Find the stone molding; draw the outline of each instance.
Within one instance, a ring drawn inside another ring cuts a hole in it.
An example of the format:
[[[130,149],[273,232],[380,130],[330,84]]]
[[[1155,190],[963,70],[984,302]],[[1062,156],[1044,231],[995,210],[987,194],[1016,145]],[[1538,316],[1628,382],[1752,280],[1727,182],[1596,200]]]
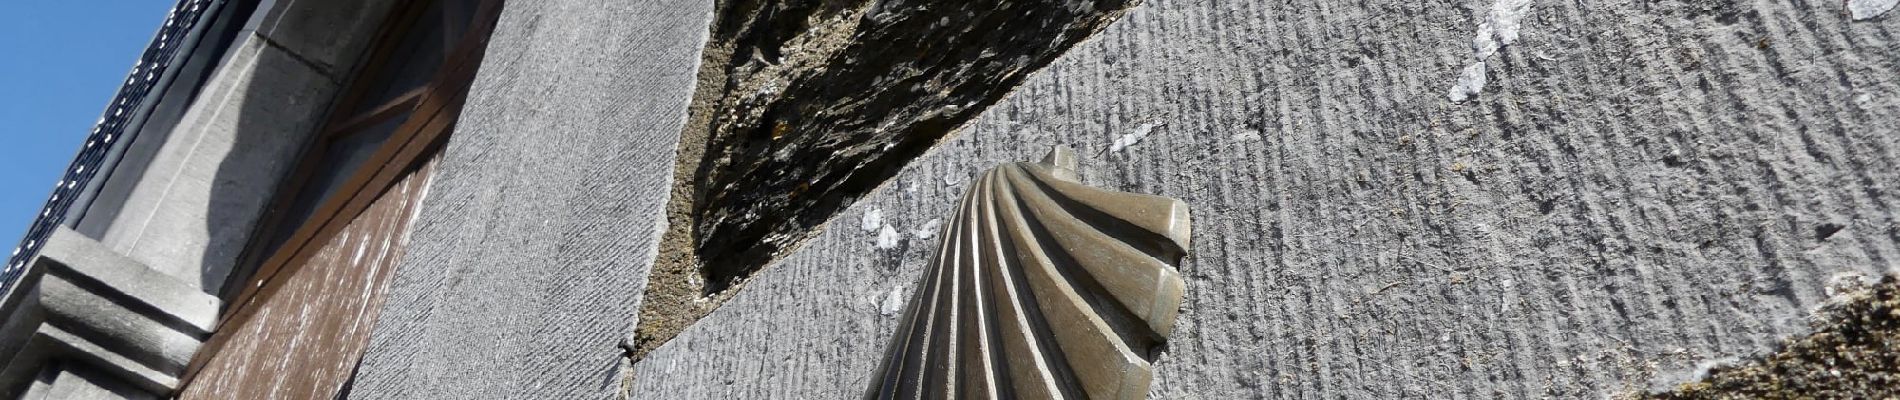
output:
[[[92,378],[82,384],[133,389],[161,397],[175,390],[190,358],[214,328],[220,301],[182,281],[111,251],[107,246],[63,227],[51,236],[24,276],[0,304],[0,315],[7,315],[7,322],[0,326],[0,356],[7,360],[0,372],[0,396],[14,397],[32,393],[73,393],[51,389],[69,383],[55,378],[73,375],[76,371]]]
[[[954,217],[943,228],[939,250],[917,286],[865,399],[918,399],[922,398],[1145,399],[1151,382],[1154,348],[1169,337],[1186,287],[1175,267],[1186,253],[1191,233],[1187,203],[1173,198],[1100,189],[1078,183],[1077,158],[1069,148],[1058,146],[1040,163],[1008,163],[990,170],[971,186]]]

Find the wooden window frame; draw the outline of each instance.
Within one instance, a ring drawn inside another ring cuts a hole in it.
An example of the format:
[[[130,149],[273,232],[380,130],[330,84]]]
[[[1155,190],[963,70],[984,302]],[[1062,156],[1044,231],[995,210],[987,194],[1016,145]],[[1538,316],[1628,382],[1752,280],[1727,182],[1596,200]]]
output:
[[[355,113],[345,111],[358,109],[375,88],[362,83],[383,73],[400,42],[400,36],[409,30],[431,2],[442,1],[447,8],[454,2],[438,0],[411,0],[395,7],[372,41],[373,45],[345,95],[333,103],[329,116],[270,203],[266,219],[254,232],[221,291],[226,302],[216,330],[190,361],[179,387],[184,388],[229,339],[230,327],[242,326],[255,316],[256,305],[278,292],[278,284],[409,171],[433,156],[454,126],[499,15],[503,0],[480,0],[473,17],[459,38],[444,34],[447,53],[440,66],[424,86],[399,95],[372,109]],[[363,127],[385,120],[406,110],[412,113],[331,195],[321,200],[305,220],[295,222],[287,212],[310,181],[324,166],[321,162],[330,142],[360,131]],[[270,236],[289,224],[299,224],[288,239],[272,250]],[[441,14],[452,15],[446,8]]]

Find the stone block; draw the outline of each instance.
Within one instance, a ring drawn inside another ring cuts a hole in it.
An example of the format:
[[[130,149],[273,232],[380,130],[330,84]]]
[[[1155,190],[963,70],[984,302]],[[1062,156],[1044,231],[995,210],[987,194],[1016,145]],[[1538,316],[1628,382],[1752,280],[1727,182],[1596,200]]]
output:
[[[267,39],[278,48],[310,63],[324,74],[339,79],[348,75],[378,32],[378,28],[399,1],[387,0],[286,0],[273,2],[255,28],[255,33]]]
[[[759,273],[725,304],[637,363],[632,398],[841,398],[860,395],[937,238],[913,231],[947,215],[976,170],[1033,157],[1050,144],[1070,144],[1084,157],[1080,181],[1094,186],[1180,198],[1193,210],[1195,236],[1181,270],[1188,289],[1174,333],[1157,359],[1149,398],[1601,398],[1647,387],[1658,377],[1711,360],[1750,354],[1806,329],[1804,319],[1833,275],[1890,273],[1900,255],[1894,234],[1899,135],[1900,66],[1888,38],[1900,19],[1849,20],[1838,3],[1743,2],[1711,11],[1686,1],[1631,8],[1557,2],[1203,2],[1151,0],[1027,80],[1010,95],[837,217],[830,230]],[[1476,57],[1471,40],[1495,15],[1493,3],[1531,3],[1511,31],[1516,40],[1488,55],[1486,85],[1462,103],[1445,96]],[[904,237],[889,247],[855,224],[872,211]]]
[[[656,247],[676,149],[710,20],[712,2],[689,0],[606,2],[560,0],[507,2],[454,133],[444,147],[434,180],[415,222],[351,392],[351,398],[611,398],[619,388],[621,339],[630,333]]]
[[[161,395],[175,389],[187,363],[212,329],[219,307],[217,299],[182,281],[146,267],[74,231],[63,228],[52,235],[35,260],[27,278],[9,294],[3,307],[8,322],[0,331],[0,359],[6,362],[0,370],[0,395],[18,395],[24,390],[57,398],[63,393],[88,399],[91,393],[132,390]],[[48,383],[49,376],[58,377],[58,381]],[[72,374],[84,375],[69,379]]]
[[[210,293],[217,293],[250,237],[259,217],[311,136],[321,123],[338,85],[320,71],[253,35],[233,47],[234,56],[215,73],[182,121],[173,129],[100,241],[131,258]]]

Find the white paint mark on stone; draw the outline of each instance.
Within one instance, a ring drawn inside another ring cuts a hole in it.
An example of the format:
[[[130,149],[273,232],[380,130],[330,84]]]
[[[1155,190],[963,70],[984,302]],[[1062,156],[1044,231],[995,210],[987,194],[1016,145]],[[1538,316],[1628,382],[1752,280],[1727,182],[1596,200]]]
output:
[[[1151,133],[1155,127],[1163,125],[1165,123],[1158,121],[1146,123],[1136,127],[1133,132],[1124,135],[1114,141],[1109,150],[1111,152],[1119,152],[1137,143]]]
[[[884,297],[879,305],[880,315],[888,317],[893,316],[901,312],[904,306],[904,287],[898,286],[891,289]]]
[[[1448,97],[1455,102],[1462,102],[1474,97],[1480,92],[1486,83],[1487,76],[1486,64],[1482,62],[1476,62],[1464,68],[1457,82],[1450,90]]]
[[[755,93],[755,96],[764,96],[776,93],[782,90],[781,82],[777,79],[774,79],[762,85],[759,88]]]
[[[1261,140],[1262,136],[1259,132],[1251,130],[1244,130],[1234,134],[1229,139],[1236,142],[1249,142]]]
[[[881,209],[874,207],[861,216],[860,227],[864,232],[874,232],[878,230],[880,226],[884,226]]]
[[[929,240],[935,237],[941,227],[942,219],[933,219],[928,221],[921,227],[911,232],[913,236],[921,240]]]
[[[1519,38],[1520,20],[1530,10],[1531,0],[1498,0],[1493,5],[1487,18],[1480,23],[1477,34],[1473,40],[1473,45],[1477,58],[1481,60],[1491,57],[1503,46],[1512,44]]]
[[[1865,20],[1879,16],[1891,10],[1900,4],[1900,0],[1847,0],[1846,3],[1853,20]]]
[[[895,228],[887,224],[879,228],[876,240],[876,247],[879,249],[895,249],[899,244],[902,237]]]
[[[1824,284],[1824,294],[1829,297],[1836,297],[1855,292],[1866,290],[1879,283],[1880,277],[1865,275],[1854,273],[1843,273],[1831,276]]]
[[[1496,54],[1501,48],[1512,44],[1518,39],[1521,28],[1520,20],[1531,10],[1532,0],[1495,0],[1485,18],[1480,22],[1471,44],[1474,52],[1474,62],[1462,70],[1458,82],[1448,91],[1448,97],[1454,102],[1464,102],[1476,96],[1482,89],[1485,83],[1486,60]]]

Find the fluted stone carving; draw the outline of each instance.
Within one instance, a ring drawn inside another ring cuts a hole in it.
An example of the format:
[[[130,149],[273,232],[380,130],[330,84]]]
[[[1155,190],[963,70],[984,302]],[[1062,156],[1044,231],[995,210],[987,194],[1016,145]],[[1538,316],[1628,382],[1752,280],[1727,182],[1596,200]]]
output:
[[[916,288],[865,398],[874,399],[965,398],[1080,399],[1138,399],[1146,396],[1151,376],[1152,349],[1169,336],[1185,287],[1174,266],[1185,253],[1190,235],[1187,205],[1178,199],[1092,188],[1077,183],[1075,153],[1058,146],[1042,162],[1003,164],[985,173],[964,197],[952,222],[944,228],[941,245]]]

